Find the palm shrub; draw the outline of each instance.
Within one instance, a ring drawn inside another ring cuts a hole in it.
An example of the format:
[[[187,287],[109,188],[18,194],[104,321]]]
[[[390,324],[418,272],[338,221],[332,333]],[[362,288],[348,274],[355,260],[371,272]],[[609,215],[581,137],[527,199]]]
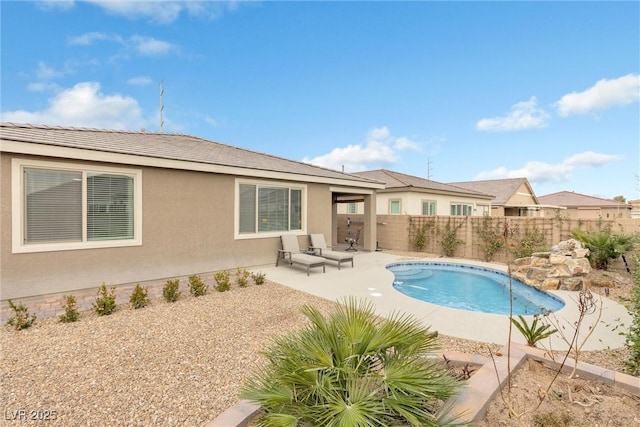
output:
[[[590,252],[588,256],[590,262],[594,268],[602,270],[607,270],[610,261],[618,258],[625,253],[633,249],[635,238],[630,236],[611,234],[608,230],[589,231],[585,231],[578,229],[572,231],[573,237],[583,243]]]
[[[371,302],[357,301],[352,297],[340,302],[333,311],[325,315],[311,305],[305,305],[301,310],[310,322],[305,328],[276,338],[262,354],[267,358],[267,364],[242,386],[241,397],[258,403],[265,411],[258,421],[259,426],[382,426],[397,425],[434,426],[443,421],[435,414],[441,404],[458,391],[460,384],[445,367],[429,356],[436,348],[437,333],[432,332],[417,319],[406,315],[393,314],[390,318],[377,318]]]

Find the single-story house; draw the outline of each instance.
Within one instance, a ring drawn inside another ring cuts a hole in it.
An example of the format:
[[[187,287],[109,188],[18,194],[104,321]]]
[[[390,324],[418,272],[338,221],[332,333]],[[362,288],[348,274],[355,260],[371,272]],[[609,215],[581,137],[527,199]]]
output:
[[[485,192],[463,188],[459,186],[447,184],[384,169],[353,173],[355,175],[384,183],[384,189],[378,190],[376,211],[378,215],[421,215],[482,216],[491,214],[491,200],[494,196]],[[363,209],[363,204],[353,201],[348,204],[339,206],[339,214],[360,214]]]
[[[541,204],[550,205],[554,205],[563,207],[562,215],[572,219],[596,219],[600,218],[605,219],[631,218],[631,213],[633,208],[632,204],[586,195],[569,191],[562,191],[538,197]],[[545,208],[545,210],[553,211],[553,208]]]
[[[630,204],[632,209],[630,214],[631,218],[638,219],[640,219],[640,199],[637,199],[629,201],[629,205]]]
[[[536,217],[541,216],[541,208],[540,203],[533,190],[527,178],[513,178],[509,179],[482,180],[476,181],[452,182],[448,184],[472,190],[495,195],[491,202],[491,216],[519,216]]]
[[[188,135],[59,127],[2,123],[0,127],[0,300],[77,291],[97,287],[104,282],[109,286],[275,263],[281,234],[299,235],[300,247],[307,247],[307,234],[324,233],[328,242],[337,242],[337,207],[343,197],[354,195],[364,201],[365,209],[362,245],[370,251],[376,248],[375,208],[377,191],[385,186],[370,179],[215,142]]]

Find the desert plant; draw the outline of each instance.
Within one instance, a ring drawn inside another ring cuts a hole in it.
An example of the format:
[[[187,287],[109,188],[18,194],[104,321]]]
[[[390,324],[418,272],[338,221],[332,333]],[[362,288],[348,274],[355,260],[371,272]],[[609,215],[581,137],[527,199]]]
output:
[[[436,349],[436,333],[432,332],[417,319],[406,315],[395,314],[388,318],[377,317],[371,303],[350,298],[340,302],[334,310],[325,315],[311,305],[304,305],[302,312],[310,322],[307,327],[276,338],[270,347],[263,351],[268,363],[243,385],[241,396],[261,405],[264,411],[258,425],[301,426],[335,426],[440,425],[435,413],[443,401],[457,392],[460,384],[436,359],[427,357]]]
[[[251,276],[253,281],[255,285],[263,285],[265,282],[266,275],[264,273],[260,272],[261,273],[252,273]]]
[[[628,309],[632,319],[632,321],[627,334],[625,344],[630,351],[629,357],[624,363],[626,372],[634,376],[640,376],[640,266],[634,272],[634,284],[631,290],[631,298],[628,305]],[[639,258],[637,254],[635,258]]]
[[[98,291],[98,295],[93,305],[94,309],[97,314],[101,316],[108,315],[112,314],[115,310],[117,305],[116,304],[115,288],[111,288],[111,291],[107,290],[106,284],[103,282]]]
[[[589,251],[588,257],[592,266],[597,269],[603,270],[607,270],[610,261],[618,258],[626,252],[632,250],[635,239],[634,237],[618,234],[611,234],[608,230],[586,231],[576,229],[572,231],[572,236],[584,244]]]
[[[137,284],[134,289],[129,299],[131,306],[135,309],[139,309],[144,307],[148,305],[150,301],[149,300],[148,293],[147,289]]]
[[[79,317],[79,313],[77,307],[77,302],[75,296],[71,295],[65,297],[65,302],[62,307],[64,308],[65,312],[59,316],[60,321],[64,323],[68,323],[77,321]]]
[[[552,335],[557,332],[557,329],[552,329],[550,324],[538,324],[539,316],[535,314],[533,321],[530,325],[522,315],[518,315],[518,319],[512,317],[509,319],[525,338],[528,346],[536,347],[538,342]]]
[[[215,288],[218,292],[224,292],[230,290],[230,273],[227,271],[220,271],[215,273],[214,278],[216,283]]]
[[[8,321],[7,324],[13,326],[15,330],[19,330],[26,329],[32,326],[35,322],[38,317],[34,314],[30,314],[28,308],[24,304],[20,303],[16,306],[10,298],[8,301],[9,307],[13,310],[14,314]]]
[[[241,269],[238,267],[236,272],[235,279],[236,284],[240,287],[243,288],[247,286],[250,275],[249,271],[245,269]]]
[[[168,302],[174,302],[178,300],[182,292],[179,289],[179,279],[175,279],[173,280],[167,280],[163,288],[163,298]]]
[[[515,243],[511,250],[516,258],[523,258],[531,256],[535,252],[542,252],[547,250],[546,238],[544,231],[540,230],[535,226],[531,228],[527,225],[522,233],[516,238]]]
[[[448,257],[452,257],[453,256],[458,245],[465,242],[463,240],[459,239],[457,234],[459,230],[463,224],[462,222],[456,225],[451,225],[451,218],[448,218],[447,222],[443,230],[439,230],[439,234],[441,235],[441,245],[444,255]]]
[[[188,277],[190,293],[195,297],[204,296],[208,291],[208,285],[197,275],[192,275]]]
[[[428,241],[427,234],[428,229],[435,224],[432,222],[425,222],[420,225],[415,225],[413,221],[411,227],[414,233],[410,233],[410,242],[419,250],[423,250],[426,246]]]
[[[492,219],[486,215],[481,221],[477,231],[479,239],[479,247],[484,254],[484,260],[488,262],[492,260],[494,255],[505,246],[504,231],[504,227],[501,227],[499,223],[492,227]]]

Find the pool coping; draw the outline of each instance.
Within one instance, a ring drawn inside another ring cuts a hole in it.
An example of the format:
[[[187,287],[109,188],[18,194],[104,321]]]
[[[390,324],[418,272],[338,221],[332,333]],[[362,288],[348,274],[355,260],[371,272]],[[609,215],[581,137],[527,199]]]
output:
[[[459,394],[450,398],[443,407],[450,409],[450,416],[458,417],[459,423],[474,423],[483,419],[490,404],[498,394],[501,388],[505,386],[509,376],[514,374],[527,360],[536,360],[553,369],[559,369],[565,356],[556,356],[550,357],[550,353],[540,349],[519,344],[513,342],[510,347],[505,345],[492,359],[478,355],[452,351],[442,353],[447,359],[454,363],[464,364],[481,365],[473,374]],[[577,362],[576,374],[585,379],[598,381],[640,397],[640,378],[603,368],[583,362]],[[247,400],[241,400],[211,421],[205,424],[204,427],[245,427],[258,413],[260,406]],[[562,368],[562,372],[570,372],[576,363],[574,359],[567,358]]]

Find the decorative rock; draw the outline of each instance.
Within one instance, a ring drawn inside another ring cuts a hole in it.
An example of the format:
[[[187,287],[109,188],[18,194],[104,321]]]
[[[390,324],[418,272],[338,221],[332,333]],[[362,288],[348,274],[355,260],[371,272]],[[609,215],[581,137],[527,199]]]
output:
[[[548,278],[542,282],[541,289],[544,290],[558,290],[560,287],[560,279]]]
[[[527,280],[528,279],[533,279],[541,282],[542,281],[547,277],[548,270],[546,269],[531,267],[531,269],[530,267],[526,273]]]
[[[523,258],[519,258],[514,260],[513,263],[517,266],[526,265],[530,265],[531,261],[531,257],[525,257]]]
[[[580,291],[584,289],[584,282],[582,278],[576,277],[571,278],[565,278],[560,281],[560,289],[570,291]]]
[[[589,260],[585,257],[590,253],[580,242],[574,239],[570,239],[554,245],[551,252],[534,252],[531,257],[516,259],[517,279],[529,285],[546,290],[558,290],[556,289],[579,291],[588,288],[590,283],[586,277],[591,270]]]
[[[551,253],[549,258],[549,262],[554,265],[563,264],[567,261],[567,257],[564,255],[559,254],[555,253]]]

